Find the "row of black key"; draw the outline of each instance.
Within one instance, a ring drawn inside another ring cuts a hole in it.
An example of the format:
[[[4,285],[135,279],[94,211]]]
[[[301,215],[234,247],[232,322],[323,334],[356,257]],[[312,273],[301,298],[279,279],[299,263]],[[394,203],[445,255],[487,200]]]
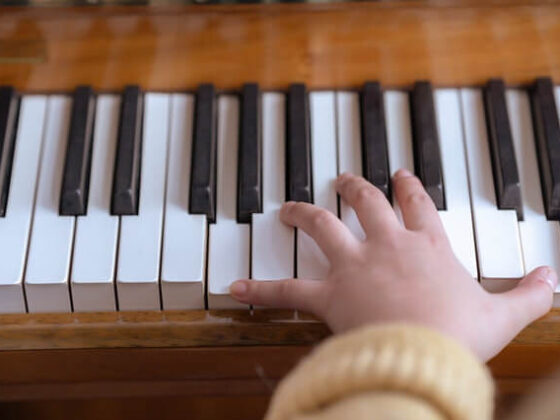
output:
[[[74,93],[59,211],[61,215],[86,215],[95,113],[95,94],[90,87],[81,86]],[[139,86],[127,86],[123,92],[112,192],[111,213],[117,215],[138,215],[142,149],[143,94]],[[216,214],[216,176],[217,166],[216,122],[217,116],[215,87],[204,83],[197,90],[193,142],[189,213],[205,214],[210,222],[214,222]],[[238,166],[237,218],[240,223],[250,223],[252,214],[262,212],[261,94],[257,84],[245,84],[241,92],[241,105]],[[490,80],[484,89],[484,100],[497,203],[500,209],[516,209],[520,221],[523,217],[519,180],[505,98],[505,86],[501,80]],[[551,79],[538,79],[531,89],[532,110],[546,212],[549,219],[560,219],[560,128]],[[444,183],[432,88],[429,82],[417,82],[410,93],[410,101],[415,171],[438,209],[445,209]],[[309,100],[305,84],[292,84],[287,92],[286,126],[286,200],[313,202],[313,191]],[[391,199],[390,178],[383,94],[380,83],[368,81],[361,92],[362,152],[363,176]],[[5,215],[17,123],[18,99],[14,88],[4,87],[0,89],[0,216]]]
[[[488,82],[484,90],[484,102],[492,163],[494,184],[499,209],[512,209],[516,211],[519,221],[523,219],[521,190],[505,96],[505,86],[503,81],[495,79]],[[543,199],[546,215],[549,220],[560,220],[560,127],[554,92],[553,82],[548,78],[538,78],[530,89],[531,105],[537,155],[538,157]]]

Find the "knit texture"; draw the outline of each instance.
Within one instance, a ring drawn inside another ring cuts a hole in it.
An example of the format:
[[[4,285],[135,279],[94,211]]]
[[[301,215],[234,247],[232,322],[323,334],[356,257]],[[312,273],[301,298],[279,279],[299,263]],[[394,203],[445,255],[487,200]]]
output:
[[[283,420],[315,412],[340,400],[360,393],[393,391],[425,400],[446,418],[456,420],[485,420],[491,418],[493,409],[493,386],[489,370],[476,359],[474,355],[456,341],[428,328],[401,324],[386,324],[360,328],[338,336],[334,336],[324,342],[281,382],[273,397],[266,420]]]

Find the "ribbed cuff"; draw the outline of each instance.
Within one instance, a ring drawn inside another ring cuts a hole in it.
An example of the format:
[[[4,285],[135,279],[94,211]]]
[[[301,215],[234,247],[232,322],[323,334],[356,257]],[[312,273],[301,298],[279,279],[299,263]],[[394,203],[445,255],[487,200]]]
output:
[[[468,350],[456,341],[428,328],[402,324],[383,324],[385,325],[364,327],[330,338],[323,343],[281,382],[273,397],[266,420],[282,420],[289,419],[298,414],[309,414],[320,408],[360,392],[391,391],[399,392],[425,400],[448,418],[485,420],[491,418],[493,409],[493,383],[488,369]]]

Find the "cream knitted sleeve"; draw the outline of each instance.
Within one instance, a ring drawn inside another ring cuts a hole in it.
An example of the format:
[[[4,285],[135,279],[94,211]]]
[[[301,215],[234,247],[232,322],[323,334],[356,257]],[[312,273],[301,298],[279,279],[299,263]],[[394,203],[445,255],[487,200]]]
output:
[[[377,326],[364,327],[331,338],[325,341],[281,382],[274,395],[267,414],[266,420],[321,419],[351,419],[366,418],[358,413],[370,410],[372,414],[389,409],[396,415],[389,418],[401,419],[409,418],[404,412],[399,417],[398,410],[412,410],[417,413],[432,413],[413,418],[486,420],[491,418],[493,407],[493,385],[488,369],[466,349],[456,341],[428,328],[402,324],[384,324]],[[369,418],[388,418],[375,415]],[[334,412],[340,413],[333,417]]]

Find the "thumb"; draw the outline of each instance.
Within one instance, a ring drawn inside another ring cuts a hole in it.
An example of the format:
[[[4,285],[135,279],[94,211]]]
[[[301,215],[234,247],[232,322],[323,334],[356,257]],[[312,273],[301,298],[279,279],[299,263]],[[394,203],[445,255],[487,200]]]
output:
[[[543,266],[535,269],[525,276],[518,284],[515,288],[500,295],[505,301],[508,314],[515,323],[516,329],[520,330],[533,321],[547,313],[551,308],[553,301],[553,295],[558,282],[557,274],[553,269],[547,266]]]
[[[259,280],[238,280],[231,285],[230,290],[231,296],[243,303],[269,307],[279,309],[295,309],[313,313],[318,315],[320,303],[324,301],[324,296],[326,289],[325,282],[320,280],[294,279],[286,279],[282,280],[263,281]]]

